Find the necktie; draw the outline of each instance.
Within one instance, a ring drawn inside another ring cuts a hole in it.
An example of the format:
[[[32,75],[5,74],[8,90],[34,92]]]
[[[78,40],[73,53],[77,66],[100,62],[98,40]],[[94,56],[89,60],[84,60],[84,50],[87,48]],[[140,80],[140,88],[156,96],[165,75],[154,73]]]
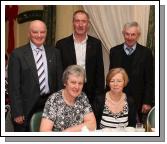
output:
[[[128,52],[128,55],[131,55],[133,51],[133,49],[128,47],[126,48]]]
[[[44,64],[42,58],[42,51],[41,53],[42,49],[41,51],[38,47],[37,49],[38,49],[36,57],[36,66],[39,80],[40,90],[40,95],[41,95],[45,93],[45,73]]]

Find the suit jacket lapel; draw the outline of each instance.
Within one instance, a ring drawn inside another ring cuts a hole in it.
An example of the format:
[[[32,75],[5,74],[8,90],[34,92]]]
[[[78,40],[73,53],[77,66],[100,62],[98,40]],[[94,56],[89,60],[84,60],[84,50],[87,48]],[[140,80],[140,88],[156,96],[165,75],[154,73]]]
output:
[[[132,65],[132,70],[133,68],[132,75],[134,71],[135,73],[136,66],[138,62],[139,61],[141,56],[141,52],[138,44],[136,46],[135,54],[134,52],[134,57]]]
[[[25,59],[26,61],[29,66],[30,68],[31,66],[32,73],[36,82],[39,83],[38,78],[36,67],[36,66],[33,54],[29,43],[26,47],[25,52],[24,50]]]
[[[119,48],[118,54],[116,54],[117,58],[117,61],[118,65],[122,65],[123,63],[123,56],[125,52],[123,47],[123,43]]]
[[[51,72],[50,74],[52,67],[51,63],[52,65],[52,54],[47,47],[47,46],[44,45],[46,57],[47,63],[48,70],[47,68],[48,72],[48,80],[49,86],[50,88],[51,76],[50,78],[51,74]]]
[[[77,64],[76,59],[75,47],[74,44],[73,36],[72,34],[69,38],[69,40],[70,38],[69,43],[67,47],[71,50],[67,51],[70,53],[67,55],[71,56],[72,62],[72,63]]]
[[[89,60],[89,56],[90,58],[92,53],[91,50],[91,42],[89,38],[89,35],[88,38],[86,46],[86,54],[85,58],[86,60],[85,59],[86,62],[85,64],[86,66],[85,65],[86,69],[89,62],[88,63]]]

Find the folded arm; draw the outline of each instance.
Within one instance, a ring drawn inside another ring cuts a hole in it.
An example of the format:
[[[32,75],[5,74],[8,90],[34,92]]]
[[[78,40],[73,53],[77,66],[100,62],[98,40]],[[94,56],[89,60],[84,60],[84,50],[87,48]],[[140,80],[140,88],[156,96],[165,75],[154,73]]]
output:
[[[85,126],[90,130],[88,131],[92,131],[96,129],[96,120],[93,112],[91,112],[87,114],[84,116],[84,122],[78,125],[73,126],[68,128],[63,131],[66,132],[77,132],[81,131],[82,127]]]
[[[85,126],[91,131],[95,130],[96,128],[96,122],[95,117],[93,112],[91,112],[87,114],[84,116],[84,122],[78,125],[72,126],[64,130],[64,132],[77,132],[81,131],[82,127]],[[46,118],[42,118],[40,127],[40,131],[45,132],[47,132],[52,131],[54,123],[52,123],[54,122]]]

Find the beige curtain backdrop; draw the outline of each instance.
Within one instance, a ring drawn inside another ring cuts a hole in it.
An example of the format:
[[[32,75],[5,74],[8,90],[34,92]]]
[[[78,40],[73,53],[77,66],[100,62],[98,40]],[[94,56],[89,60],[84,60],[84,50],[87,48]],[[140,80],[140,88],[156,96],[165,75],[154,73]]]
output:
[[[122,29],[124,24],[131,21],[136,21],[140,24],[141,28],[141,36],[138,42],[142,44],[142,45],[146,45],[148,26],[149,14],[149,10],[150,6],[138,5],[113,5],[107,6],[84,5],[83,8],[89,13],[91,25],[89,33],[94,36],[97,35],[98,38],[102,41],[103,47],[103,59],[104,63],[105,77],[108,72],[109,68],[109,52],[110,48],[114,46],[124,42],[123,36],[122,33]]]
[[[126,22],[135,21],[136,21],[140,24],[141,28],[141,32],[142,34],[139,40],[140,43],[144,45],[146,45],[147,36],[148,26],[149,14],[149,10],[150,6],[140,5],[124,5],[118,6],[120,5],[109,6],[105,6],[83,5],[84,9],[88,12],[90,16],[90,20],[94,30],[97,35],[101,40],[105,48],[108,52],[111,47],[112,47],[123,42],[122,30],[123,26]]]

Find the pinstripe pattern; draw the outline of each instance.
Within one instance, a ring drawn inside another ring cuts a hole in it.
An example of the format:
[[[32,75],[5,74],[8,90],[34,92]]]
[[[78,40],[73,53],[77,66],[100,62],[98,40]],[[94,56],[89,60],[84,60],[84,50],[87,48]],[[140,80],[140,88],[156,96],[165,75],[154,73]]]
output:
[[[39,51],[39,47],[37,52],[36,59],[36,65],[39,81],[40,89],[40,93],[41,95],[45,93],[45,79],[46,81],[45,76],[45,71],[43,62],[42,57],[42,53],[40,49]]]

